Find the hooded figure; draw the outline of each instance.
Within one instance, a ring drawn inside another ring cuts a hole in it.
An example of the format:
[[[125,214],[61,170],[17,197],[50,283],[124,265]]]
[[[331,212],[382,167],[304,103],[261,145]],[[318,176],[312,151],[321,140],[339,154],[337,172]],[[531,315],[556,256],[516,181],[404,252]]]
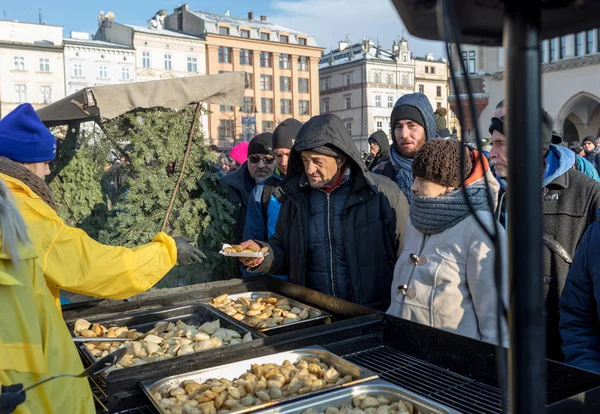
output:
[[[477,151],[468,152],[457,140],[434,139],[425,144],[418,153],[412,165],[415,181],[412,188],[413,196],[404,249],[396,264],[391,288],[392,304],[386,313],[416,322],[494,344],[498,343],[496,319],[497,311],[497,293],[494,274],[494,257],[496,253],[493,244],[470,211],[465,200],[466,192],[478,217],[490,232],[494,232],[494,218],[488,203],[488,191],[496,198],[499,187],[490,170],[485,156],[480,162]],[[507,294],[507,267],[503,265],[502,282],[504,300]],[[466,179],[462,184],[460,169],[460,150],[465,151],[463,168]],[[500,245],[506,247],[506,234],[504,229],[498,225]],[[484,174],[487,178],[489,187],[485,184]],[[503,346],[509,342],[505,336]]]
[[[436,126],[433,109],[426,95],[417,92],[400,97],[392,110],[390,127],[393,132],[393,146],[390,152],[390,161],[379,164],[372,172],[383,175],[393,180],[403,192],[410,204],[410,188],[413,182],[412,169],[412,160],[419,149],[423,146],[425,142],[436,137]],[[422,130],[422,135],[415,133]]]
[[[387,135],[382,130],[378,130],[369,137],[368,141],[372,149],[378,147],[379,149],[374,155],[372,150],[366,162],[368,170],[372,171],[375,167],[383,162],[389,161],[389,156],[390,146]]]
[[[394,264],[402,249],[402,242],[408,214],[408,205],[404,196],[393,182],[368,172],[356,147],[339,117],[331,114],[312,117],[300,130],[290,156],[288,173],[279,187],[282,206],[274,235],[262,246],[268,246],[269,254],[263,259],[243,260],[253,273],[288,274],[288,281],[337,297],[380,310],[385,310],[389,304],[389,288],[391,284]]]

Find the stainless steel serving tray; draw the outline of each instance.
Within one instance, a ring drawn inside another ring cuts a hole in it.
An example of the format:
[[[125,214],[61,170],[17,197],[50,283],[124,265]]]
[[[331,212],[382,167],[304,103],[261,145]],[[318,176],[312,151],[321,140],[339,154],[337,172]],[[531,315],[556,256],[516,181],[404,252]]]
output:
[[[189,325],[201,325],[206,322],[211,322],[216,320],[220,320],[221,327],[237,331],[243,337],[246,333],[250,332],[254,339],[265,336],[252,330],[246,325],[218,311],[214,308],[206,304],[198,303],[189,305],[179,306],[172,308],[135,313],[119,318],[112,317],[104,319],[99,319],[87,320],[92,323],[98,323],[108,328],[116,326],[126,326],[130,329],[135,329],[139,332],[144,333],[150,330],[159,322],[174,322],[181,320]],[[79,350],[89,362],[93,363],[97,360],[86,347],[81,343],[77,343]],[[72,336],[75,337],[73,326],[69,326]],[[87,343],[95,343],[92,339]],[[178,357],[174,357],[169,360],[174,360]],[[109,375],[105,371],[104,376]],[[208,351],[216,349],[209,349]]]
[[[248,325],[241,321],[240,322],[251,329],[258,332],[262,332],[268,335],[282,333],[301,328],[318,325],[324,323],[330,323],[332,315],[324,311],[298,301],[273,292],[258,291],[256,292],[247,292],[235,294],[229,294],[228,298],[235,301],[236,299],[244,297],[254,299],[272,297],[276,298],[279,300],[286,299],[291,307],[307,308],[310,316],[306,319],[275,326],[276,327],[264,328],[256,328]],[[224,315],[227,314],[214,307],[215,310]]]
[[[224,365],[170,377],[156,381],[146,381],[141,383],[142,389],[160,413],[166,413],[154,397],[153,392],[160,387],[175,388],[184,381],[194,381],[202,383],[210,379],[226,378],[233,381],[251,369],[252,364],[262,364],[269,363],[282,364],[286,360],[293,363],[307,357],[318,357],[322,362],[332,366],[343,376],[352,375],[355,380],[342,385],[336,385],[313,392],[301,395],[292,396],[250,407],[243,410],[230,411],[238,414],[253,412],[266,409],[279,404],[290,402],[338,389],[348,387],[378,378],[377,373],[349,362],[321,347],[316,346],[254,358]]]
[[[323,412],[329,407],[334,407],[339,408],[346,405],[352,406],[352,398],[362,394],[367,394],[371,396],[383,396],[391,402],[395,402],[401,400],[412,403],[414,408],[413,414],[458,414],[458,412],[386,381],[382,380],[369,381],[369,382],[343,389],[330,392],[299,401],[263,410],[256,414],[300,414],[309,409],[313,410],[315,414],[319,414]]]

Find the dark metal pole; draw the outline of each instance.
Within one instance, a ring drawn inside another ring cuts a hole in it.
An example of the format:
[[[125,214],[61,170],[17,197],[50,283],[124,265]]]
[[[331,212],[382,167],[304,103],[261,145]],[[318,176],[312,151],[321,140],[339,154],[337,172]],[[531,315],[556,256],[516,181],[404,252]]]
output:
[[[509,175],[508,222],[509,226],[510,292],[510,331],[509,372],[511,396],[511,414],[545,412],[546,391],[545,332],[544,307],[542,279],[542,157],[540,141],[541,129],[540,19],[540,0],[525,1],[519,0],[506,0],[505,40],[506,54],[506,80]]]

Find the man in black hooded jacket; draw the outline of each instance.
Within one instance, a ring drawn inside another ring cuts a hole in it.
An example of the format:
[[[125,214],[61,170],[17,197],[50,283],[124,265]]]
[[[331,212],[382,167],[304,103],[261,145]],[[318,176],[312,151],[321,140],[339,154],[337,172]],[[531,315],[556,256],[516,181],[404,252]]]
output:
[[[269,254],[264,258],[242,260],[252,273],[289,274],[289,281],[337,297],[379,310],[385,311],[390,303],[389,289],[393,278],[393,269],[402,249],[408,213],[408,202],[396,184],[387,178],[367,172],[356,147],[339,117],[331,114],[312,117],[300,130],[290,156],[287,175],[279,187],[282,204],[275,232],[268,242],[259,244],[269,248]],[[243,247],[259,247],[256,241],[251,240],[241,243]]]
[[[384,162],[389,160],[389,156],[390,146],[387,135],[383,131],[379,130],[371,135],[368,140],[370,147],[370,153],[366,161],[366,164],[369,171],[371,171],[378,165]]]

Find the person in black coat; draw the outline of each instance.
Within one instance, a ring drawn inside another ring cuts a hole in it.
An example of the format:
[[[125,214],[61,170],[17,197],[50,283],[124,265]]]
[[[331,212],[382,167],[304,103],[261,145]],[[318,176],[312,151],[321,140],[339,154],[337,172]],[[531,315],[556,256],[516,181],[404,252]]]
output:
[[[588,136],[582,141],[582,146],[585,152],[584,158],[591,163],[600,175],[600,148],[596,146],[595,142],[595,138],[592,136]]]
[[[600,309],[598,305],[600,298],[600,260],[598,256],[597,249],[600,244],[600,222],[596,222],[589,227],[577,248],[560,300],[560,331],[563,341],[562,349],[565,356],[565,363],[600,374]]]
[[[269,254],[263,258],[241,260],[251,273],[288,274],[290,282],[384,312],[389,306],[391,285],[395,263],[402,250],[409,209],[407,199],[395,183],[387,178],[368,172],[357,149],[340,118],[330,113],[313,117],[300,129],[290,155],[287,175],[279,187],[281,208],[274,235],[266,243],[250,240],[242,243],[242,247],[268,247]]]
[[[368,140],[370,148],[370,152],[367,158],[366,163],[368,170],[371,171],[378,165],[384,162],[389,160],[389,156],[390,146],[387,135],[383,131],[379,130],[371,135]]]
[[[600,183],[573,168],[576,156],[570,151],[565,151],[551,143],[553,122],[549,114],[542,109],[542,152],[544,169],[541,195],[542,199],[543,217],[543,274],[538,276],[543,280],[546,310],[547,357],[561,362],[564,358],[561,349],[562,342],[559,330],[559,302],[576,248],[588,226],[596,220],[596,213],[600,205]],[[489,155],[490,162],[495,168],[495,173],[501,187],[496,215],[501,224],[507,229],[510,219],[507,210],[507,194],[510,195],[510,187],[507,181],[507,173],[510,163],[507,157],[506,144],[509,137],[505,136],[504,116],[493,118],[490,128],[492,148]]]

